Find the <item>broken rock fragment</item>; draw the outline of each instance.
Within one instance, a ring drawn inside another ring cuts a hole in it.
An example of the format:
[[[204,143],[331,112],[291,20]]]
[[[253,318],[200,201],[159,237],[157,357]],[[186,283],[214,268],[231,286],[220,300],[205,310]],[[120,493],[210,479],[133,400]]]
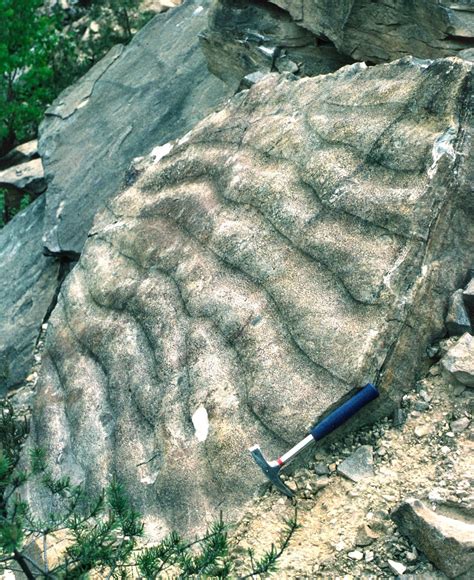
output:
[[[343,461],[338,467],[338,472],[354,482],[357,482],[363,479],[373,476],[374,472],[373,465],[373,447],[368,445],[363,445]]]
[[[474,387],[474,338],[470,333],[465,333],[447,352],[441,360],[441,364],[445,371],[452,377],[461,383],[469,387]]]
[[[452,294],[449,305],[446,320],[446,327],[450,336],[459,336],[467,332],[472,333],[472,328],[469,315],[465,305],[463,290],[461,288]]]
[[[471,578],[474,573],[474,523],[441,515],[434,512],[417,499],[409,498],[402,503],[391,515],[399,530],[406,537],[434,564],[450,578],[454,578],[462,574],[466,574],[465,578]]]

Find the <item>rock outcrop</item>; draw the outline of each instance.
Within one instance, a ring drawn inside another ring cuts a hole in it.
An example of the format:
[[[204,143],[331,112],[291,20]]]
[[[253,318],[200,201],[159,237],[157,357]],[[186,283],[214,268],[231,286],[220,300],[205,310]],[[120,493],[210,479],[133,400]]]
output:
[[[474,7],[471,0],[452,2],[448,0],[418,0],[414,3],[403,0],[390,0],[386,2],[374,2],[370,0],[343,0],[336,3],[331,0],[266,0],[289,12],[297,24],[313,32],[316,36],[330,39],[340,52],[357,60],[379,63],[410,55],[420,58],[435,58],[461,55],[471,59],[474,46]]]
[[[152,147],[184,133],[225,99],[230,89],[209,73],[198,45],[198,34],[206,25],[207,2],[189,1],[184,6],[154,19],[134,39],[128,47],[116,46],[77,83],[63,92],[48,110],[41,128],[40,146],[49,187],[44,201],[35,205],[6,229],[0,231],[0,252],[3,257],[0,266],[0,392],[21,383],[29,371],[40,327],[57,289],[58,272],[67,273],[69,260],[77,259],[96,211],[131,178],[127,171],[134,157],[149,153]],[[7,220],[19,207],[25,192],[35,198],[47,188],[35,140],[18,147],[0,160],[0,187],[6,188],[4,213]],[[43,247],[49,255],[62,257],[64,269],[54,260],[43,258]]]
[[[33,361],[34,348],[45,316],[53,302],[57,289],[61,266],[57,260],[42,255],[42,231],[45,199],[41,197],[19,214],[0,231],[0,395],[4,396],[7,390],[21,383],[30,371]]]
[[[208,72],[204,58],[198,45],[198,35],[206,26],[208,0],[190,0],[183,5],[157,16],[138,33],[127,47],[116,46],[76,84],[64,91],[47,111],[45,119],[41,126],[39,146],[45,169],[48,187],[45,219],[44,244],[51,254],[76,255],[80,253],[96,212],[112,196],[124,187],[124,175],[132,159],[148,153],[153,146],[165,143],[184,134],[198,121],[214,110],[230,94],[228,87]]]
[[[308,30],[298,26],[287,12],[269,3],[243,0],[220,0],[213,4],[209,12],[208,29],[200,35],[201,45],[206,56],[210,71],[235,89],[239,87],[242,78],[256,72],[289,72],[299,76],[312,76],[332,72],[353,61],[338,52],[332,43],[324,42]]]
[[[92,228],[81,259],[65,283],[50,323],[35,407],[32,439],[46,448],[55,470],[83,481],[91,491],[102,486],[113,473],[123,481],[139,507],[164,526],[193,530],[218,509],[236,509],[263,482],[246,449],[257,441],[270,457],[296,442],[316,419],[369,379],[377,383],[382,395],[359,419],[370,422],[389,410],[414,378],[429,342],[444,333],[444,316],[451,293],[460,286],[470,263],[474,236],[472,218],[472,65],[457,58],[428,62],[405,58],[394,63],[368,68],[358,63],[332,74],[298,80],[274,74],[235,96],[227,107],[203,121],[128,190],[110,200]]]

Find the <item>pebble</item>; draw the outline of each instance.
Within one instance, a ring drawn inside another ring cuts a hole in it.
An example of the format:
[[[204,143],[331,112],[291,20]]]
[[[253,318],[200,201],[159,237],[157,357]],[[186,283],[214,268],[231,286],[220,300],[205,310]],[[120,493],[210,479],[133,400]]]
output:
[[[321,489],[327,486],[330,482],[330,478],[328,477],[318,477],[314,483],[313,484],[317,489]]]
[[[451,422],[450,427],[452,432],[455,433],[460,433],[464,431],[469,425],[470,421],[467,417],[463,417],[455,421]]]
[[[374,540],[378,538],[378,534],[375,533],[370,527],[363,523],[358,529],[356,534],[355,545],[364,547],[370,545]]]
[[[432,398],[432,397],[426,390],[422,389],[419,392],[420,397],[426,402],[428,403],[431,402]]]
[[[351,559],[359,561],[363,559],[364,555],[361,551],[357,550],[356,550],[348,553],[348,555]]]
[[[399,562],[389,559],[387,561],[390,568],[395,574],[402,575],[406,570],[406,566],[403,564]]]
[[[432,432],[433,428],[434,427],[430,424],[425,424],[427,425],[419,425],[415,427],[414,432],[416,437],[418,438],[422,438],[428,435]]]
[[[429,373],[430,376],[436,376],[440,375],[440,369],[438,365],[435,365],[430,368]]]
[[[372,551],[366,551],[364,555],[364,558],[367,563],[372,562],[374,559],[374,552]]]
[[[314,470],[317,475],[322,476],[327,475],[330,473],[329,469],[327,465],[323,463],[316,463],[315,467],[314,465]]]
[[[43,331],[47,330],[48,326],[48,323],[43,323],[41,327]]]
[[[424,401],[417,401],[414,406],[416,411],[424,412],[425,411],[429,409],[429,403],[428,403]]]

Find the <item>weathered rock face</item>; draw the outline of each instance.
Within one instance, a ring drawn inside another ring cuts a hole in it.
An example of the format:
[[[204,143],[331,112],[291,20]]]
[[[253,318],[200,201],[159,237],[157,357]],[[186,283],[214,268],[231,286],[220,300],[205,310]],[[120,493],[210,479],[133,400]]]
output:
[[[389,410],[404,388],[411,384],[428,342],[445,331],[443,317],[451,292],[459,287],[468,267],[473,240],[470,142],[472,102],[472,65],[455,58],[427,63],[409,59],[377,67],[353,65],[330,75],[297,80],[271,74],[250,90],[238,94],[224,110],[207,118],[131,188],[112,200],[96,220],[80,261],[65,283],[50,324],[34,414],[34,438],[49,450],[55,469],[72,473],[93,489],[117,473],[146,513],[171,526],[195,530],[216,507],[235,508],[263,482],[246,449],[257,441],[271,457],[299,440],[308,426],[356,387],[370,379],[378,384],[383,395],[360,415],[366,422]]]
[[[264,72],[290,72],[299,76],[311,76],[332,72],[353,60],[339,54],[332,44],[321,42],[308,30],[298,26],[287,12],[269,3],[251,2],[244,0],[220,0],[213,3],[209,13],[208,29],[201,35],[201,45],[206,56],[209,69],[233,88],[238,88],[242,78],[257,71]]]
[[[57,260],[43,256],[41,240],[44,211],[44,198],[40,198],[19,214],[0,231],[0,395],[4,396],[7,389],[16,386],[24,379],[31,369],[35,344],[40,330],[41,324],[54,298],[58,283],[58,276],[60,272],[60,265]]]
[[[218,79],[209,74],[204,58],[198,46],[198,34],[206,27],[207,1],[190,0],[182,6],[156,17],[138,33],[127,47],[117,46],[77,83],[63,92],[48,110],[40,131],[40,150],[43,160],[48,186],[45,222],[45,245],[51,253],[75,254],[80,253],[96,212],[107,200],[124,186],[124,174],[133,158],[148,153],[153,146],[167,142],[185,133],[198,121],[215,109],[229,93],[229,89]]]
[[[471,0],[456,2],[445,0],[418,0],[414,2],[403,0],[390,0],[386,2],[374,2],[370,0],[341,0],[337,2],[330,0],[267,0],[288,11],[299,25],[310,30],[316,35],[330,39],[341,52],[355,59],[379,63],[393,60],[408,55],[412,55],[421,58],[435,58],[453,56],[474,47],[474,8]]]

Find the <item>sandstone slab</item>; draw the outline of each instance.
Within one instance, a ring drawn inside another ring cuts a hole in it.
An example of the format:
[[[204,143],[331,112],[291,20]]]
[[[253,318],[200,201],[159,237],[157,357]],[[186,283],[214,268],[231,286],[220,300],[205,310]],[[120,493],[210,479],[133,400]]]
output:
[[[444,333],[444,314],[450,294],[459,287],[471,261],[474,236],[472,218],[472,65],[457,58],[428,62],[404,59],[387,65],[371,67],[356,64],[331,74],[299,79],[271,73],[196,126],[130,188],[109,201],[91,229],[82,257],[65,283],[50,323],[35,407],[32,442],[46,447],[54,470],[84,481],[90,490],[101,488],[114,473],[123,481],[137,505],[163,528],[195,529],[222,508],[230,518],[264,481],[246,449],[257,441],[271,458],[298,441],[310,425],[359,387],[372,380],[382,392],[346,429],[393,411],[396,402],[426,361],[426,346]]]
[[[41,197],[16,216],[0,231],[0,395],[4,396],[7,390],[20,384],[29,373],[32,365],[35,345],[45,316],[55,296],[57,290],[60,265],[57,260],[42,255],[42,231],[45,199]]]
[[[412,55],[419,58],[434,58],[463,55],[474,48],[474,8],[471,1],[453,2],[446,0],[419,0],[415,2],[408,2],[404,0],[390,0],[386,2],[374,2],[370,0],[343,0],[336,3],[331,0],[267,0],[289,12],[297,24],[310,30],[316,35],[330,39],[339,51],[355,59],[377,63],[390,61],[408,55]],[[472,58],[470,51],[465,58]]]
[[[470,578],[474,572],[474,523],[445,516],[434,512],[425,506],[421,501],[409,498],[394,511],[391,516],[397,525],[400,532],[408,538],[434,564],[450,578],[454,578],[462,575],[466,578]]]
[[[218,79],[209,74],[204,58],[198,45],[198,35],[206,26],[208,1],[190,0],[183,5],[157,16],[138,32],[127,47],[116,46],[76,84],[64,91],[46,112],[46,117],[40,128],[39,146],[48,184],[44,236],[44,245],[53,254],[76,255],[80,253],[96,211],[124,186],[124,175],[132,159],[147,154],[153,147],[167,142],[185,133],[198,121],[215,109],[229,95],[229,89]]]

